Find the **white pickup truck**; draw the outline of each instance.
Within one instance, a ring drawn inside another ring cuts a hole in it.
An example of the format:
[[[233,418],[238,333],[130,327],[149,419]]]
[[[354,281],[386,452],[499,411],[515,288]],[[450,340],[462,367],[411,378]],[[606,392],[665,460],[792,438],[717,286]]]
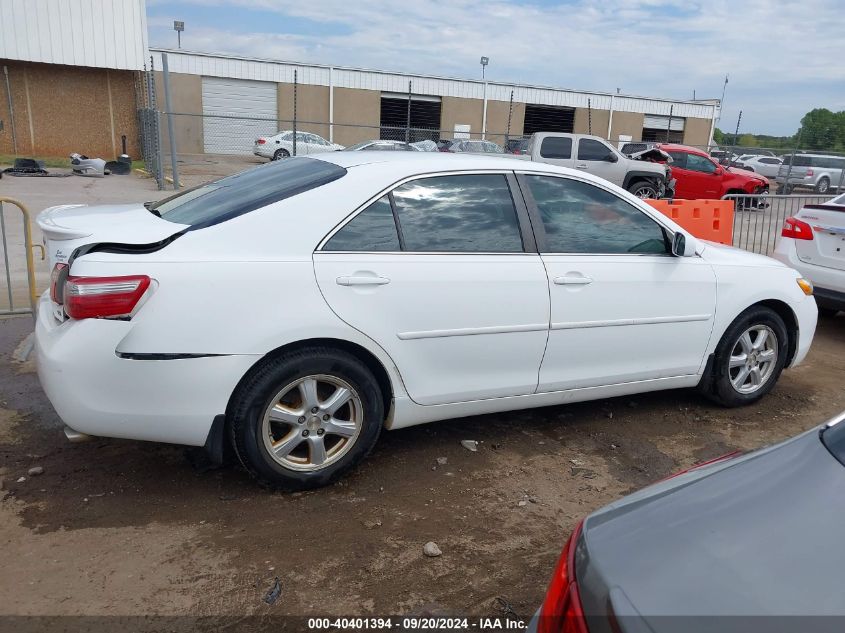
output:
[[[532,135],[527,149],[531,160],[582,170],[605,179],[623,188],[641,198],[674,198],[674,183],[669,166],[671,159],[663,150],[652,147],[627,157],[602,138],[588,135],[545,132],[539,132]]]

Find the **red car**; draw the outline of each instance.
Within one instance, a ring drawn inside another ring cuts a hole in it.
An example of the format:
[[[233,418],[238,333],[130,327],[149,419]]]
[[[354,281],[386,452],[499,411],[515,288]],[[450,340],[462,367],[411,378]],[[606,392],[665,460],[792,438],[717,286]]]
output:
[[[763,194],[769,192],[769,181],[760,175],[741,169],[721,166],[703,151],[693,147],[671,144],[661,144],[657,146],[673,158],[671,165],[672,177],[676,179],[675,197],[681,199],[719,199],[729,194]]]

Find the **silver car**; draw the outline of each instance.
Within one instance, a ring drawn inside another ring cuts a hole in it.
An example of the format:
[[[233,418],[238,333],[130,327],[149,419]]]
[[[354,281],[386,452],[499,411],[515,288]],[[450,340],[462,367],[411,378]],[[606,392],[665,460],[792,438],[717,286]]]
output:
[[[842,186],[845,157],[841,157],[821,154],[797,154],[793,156],[787,156],[778,171],[776,181],[784,193],[791,193],[795,187],[810,188],[819,194],[825,194]]]

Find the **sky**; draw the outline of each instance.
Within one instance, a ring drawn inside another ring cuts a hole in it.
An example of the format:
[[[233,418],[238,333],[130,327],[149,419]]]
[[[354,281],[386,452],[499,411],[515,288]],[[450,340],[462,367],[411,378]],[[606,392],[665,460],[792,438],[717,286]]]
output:
[[[466,78],[481,78],[480,56],[489,56],[488,80],[600,91],[677,99],[721,98],[725,77],[729,76],[719,128],[733,133],[741,109],[740,132],[783,135],[796,133],[803,114],[816,106],[845,111],[845,48],[841,36],[845,22],[842,0],[804,0],[798,3],[768,0],[146,0],[150,46],[176,48],[173,20],[183,20],[182,49],[226,53],[255,57]]]

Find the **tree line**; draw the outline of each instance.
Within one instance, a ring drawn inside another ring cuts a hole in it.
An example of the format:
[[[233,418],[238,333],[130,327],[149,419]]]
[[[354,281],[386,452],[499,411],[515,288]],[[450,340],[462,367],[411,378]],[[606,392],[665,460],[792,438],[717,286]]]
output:
[[[795,134],[788,136],[777,136],[745,133],[738,136],[729,132],[724,132],[717,127],[714,132],[714,142],[719,145],[728,145],[744,147],[761,147],[771,149],[791,150],[796,148],[806,150],[829,151],[845,151],[845,111],[833,112],[825,108],[816,108],[805,114],[801,121],[801,126]]]

